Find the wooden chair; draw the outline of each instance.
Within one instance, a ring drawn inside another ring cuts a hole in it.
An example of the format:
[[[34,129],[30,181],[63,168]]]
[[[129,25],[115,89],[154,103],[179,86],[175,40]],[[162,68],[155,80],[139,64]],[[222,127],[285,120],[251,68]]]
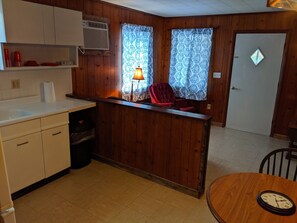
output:
[[[293,157],[297,156],[297,149],[293,148],[283,148],[281,149],[277,149],[271,152],[265,156],[261,162],[259,170],[260,173],[264,173],[276,176],[282,177],[296,181],[297,173],[297,159]]]

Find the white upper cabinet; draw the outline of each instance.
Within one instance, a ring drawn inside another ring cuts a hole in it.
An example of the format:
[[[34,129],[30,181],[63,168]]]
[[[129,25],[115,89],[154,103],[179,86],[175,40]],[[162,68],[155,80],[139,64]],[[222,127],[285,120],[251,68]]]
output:
[[[70,68],[78,66],[78,55],[77,46],[84,46],[82,20],[82,12],[34,3],[18,0],[0,0],[0,70],[14,71],[18,70]],[[21,66],[13,62],[13,52],[18,51],[21,55]]]
[[[83,46],[84,43],[82,27],[82,13],[72,10],[61,8],[54,7],[55,30],[56,34],[56,44],[59,45],[68,45]]]
[[[54,18],[54,14],[53,7],[51,6],[42,5],[43,19],[43,26],[44,42],[45,44],[54,45],[56,44],[55,29]]]
[[[3,43],[39,44],[74,46],[83,46],[82,12],[33,3],[19,0],[0,0],[1,4],[0,13],[0,41]]]
[[[1,42],[21,43],[36,44],[44,44],[43,23],[42,5],[39,4],[35,4],[23,1],[11,0],[2,0],[2,9],[1,7],[3,17],[1,23]]]

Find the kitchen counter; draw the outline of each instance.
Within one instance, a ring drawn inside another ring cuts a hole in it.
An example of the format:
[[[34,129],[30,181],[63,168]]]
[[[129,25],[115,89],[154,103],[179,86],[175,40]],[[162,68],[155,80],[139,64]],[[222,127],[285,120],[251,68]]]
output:
[[[53,103],[37,102],[30,101],[14,102],[8,102],[4,104],[0,105],[0,126],[3,126],[19,122],[33,119],[55,114],[65,112],[73,112],[89,108],[95,107],[97,103],[93,102],[79,99],[70,98],[66,98],[65,100],[58,101]]]

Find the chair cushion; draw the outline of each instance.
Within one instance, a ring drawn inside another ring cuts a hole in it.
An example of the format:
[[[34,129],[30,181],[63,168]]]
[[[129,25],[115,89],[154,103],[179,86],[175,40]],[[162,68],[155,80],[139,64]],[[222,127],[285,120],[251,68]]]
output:
[[[151,98],[152,103],[174,103],[175,101],[175,96],[173,91],[171,87],[168,83],[154,83],[149,87],[149,91]]]
[[[168,83],[154,83],[149,87],[149,91],[151,99],[151,103],[156,104],[160,106],[167,107],[180,110],[182,111],[197,112],[196,108],[190,104],[191,101],[183,98],[176,98],[173,91],[171,87]]]

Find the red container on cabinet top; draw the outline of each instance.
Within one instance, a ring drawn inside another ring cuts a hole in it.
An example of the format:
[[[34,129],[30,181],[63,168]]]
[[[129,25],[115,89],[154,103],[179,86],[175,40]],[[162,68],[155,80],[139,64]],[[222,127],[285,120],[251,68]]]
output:
[[[7,67],[11,67],[11,63],[10,59],[9,50],[8,49],[4,49],[5,60],[6,66]]]
[[[21,56],[19,51],[15,51],[14,54],[14,65],[19,67],[20,65],[21,67]]]

